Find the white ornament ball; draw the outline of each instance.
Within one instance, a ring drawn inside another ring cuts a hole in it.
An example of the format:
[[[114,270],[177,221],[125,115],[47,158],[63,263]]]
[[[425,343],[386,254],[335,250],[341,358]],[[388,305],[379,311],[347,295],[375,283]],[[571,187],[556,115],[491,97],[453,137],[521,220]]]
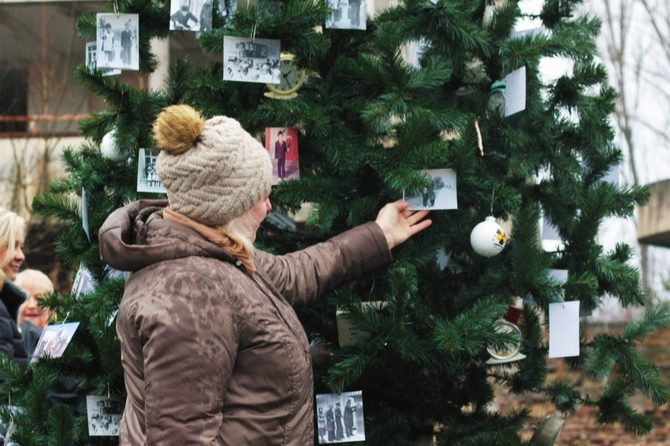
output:
[[[101,150],[101,155],[105,158],[117,163],[120,163],[126,160],[128,157],[124,150],[120,150],[118,146],[116,136],[114,131],[112,131],[106,134],[105,134],[102,140],[100,148]]]
[[[487,258],[499,254],[504,248],[507,242],[507,237],[502,229],[495,220],[494,216],[488,216],[485,220],[474,227],[470,236],[470,241],[473,248],[476,253]]]

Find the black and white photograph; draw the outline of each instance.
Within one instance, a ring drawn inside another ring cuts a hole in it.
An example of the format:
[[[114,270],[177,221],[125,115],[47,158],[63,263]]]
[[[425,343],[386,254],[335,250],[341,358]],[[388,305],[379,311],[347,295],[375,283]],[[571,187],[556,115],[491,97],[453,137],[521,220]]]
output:
[[[89,436],[118,436],[125,403],[123,399],[115,396],[111,397],[88,395],[86,396]]]
[[[280,41],[272,39],[255,39],[239,37],[224,36],[224,48],[223,52],[224,62],[224,68],[223,81],[235,81],[279,84],[281,71],[280,54]]]
[[[156,165],[157,159],[159,152],[157,149],[140,149],[138,157],[137,188],[137,192],[162,193],[167,193],[167,191],[160,181],[157,174]]]
[[[169,30],[174,31],[192,31],[197,32],[204,31],[208,31],[212,29],[212,20],[214,4],[213,0],[171,0],[170,5],[170,19]]]
[[[423,210],[427,209],[434,210],[439,210],[458,209],[457,205],[456,172],[452,169],[435,169],[421,171],[429,177],[429,181],[428,185],[415,190],[408,190],[403,192],[403,200],[410,202],[409,210]]]
[[[365,441],[365,434],[362,391],[345,392],[341,394],[316,394],[317,428],[318,444],[324,444]]]
[[[8,423],[0,419],[0,444],[7,446],[18,446],[18,443],[12,442],[12,437],[15,431],[16,427],[14,420],[15,415],[24,410],[18,406],[3,406],[3,410],[7,410],[11,417]]]
[[[218,5],[218,11],[221,17],[223,17],[228,23],[232,19],[237,9],[237,0],[219,0]]]
[[[366,30],[366,5],[364,0],[327,0],[332,10],[331,15],[326,19],[325,27],[332,29],[341,29]]]
[[[138,30],[139,18],[138,14],[127,14],[97,13],[97,69],[110,68],[128,70],[139,70],[139,57]]]
[[[79,322],[74,322],[70,323],[64,323],[53,325],[47,325],[43,330],[30,362],[34,362],[43,356],[48,356],[52,358],[57,358],[61,357],[66,349],[79,325]]]
[[[71,293],[78,299],[85,295],[90,293],[95,290],[96,286],[96,282],[92,274],[89,269],[82,265],[80,265],[74,280]]]
[[[86,57],[85,59],[87,68],[92,71],[97,68],[97,42],[86,42]],[[122,70],[119,69],[101,68],[99,70],[103,76],[108,76],[121,74]]]

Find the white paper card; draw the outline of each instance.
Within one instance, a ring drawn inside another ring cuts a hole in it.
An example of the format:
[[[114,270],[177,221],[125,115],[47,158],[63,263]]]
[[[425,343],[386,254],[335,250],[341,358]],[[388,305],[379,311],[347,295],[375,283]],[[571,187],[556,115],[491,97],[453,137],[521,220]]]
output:
[[[549,277],[556,281],[557,282],[561,285],[563,285],[567,282],[568,278],[568,270],[558,269],[551,269],[547,272],[549,272]]]
[[[403,199],[410,203],[409,210],[422,210],[426,209],[437,210],[457,209],[457,176],[455,170],[451,169],[435,169],[431,170],[423,170],[422,172],[431,178],[428,186],[418,190],[403,191]]]
[[[533,37],[547,33],[547,28],[542,25],[542,26],[521,30],[517,30],[513,31],[510,35],[510,39],[521,38],[527,36],[533,36]]]
[[[541,244],[543,249],[548,252],[552,252],[564,249],[564,244],[559,234],[557,229],[551,221],[546,217],[542,215],[540,224],[541,230]]]
[[[82,188],[82,202],[81,206],[82,206],[81,212],[82,218],[82,225],[85,232],[88,240],[90,243],[89,217],[88,219],[88,203],[87,196],[85,188]]]
[[[579,326],[579,313],[580,301],[569,301],[549,304],[549,358],[555,358],[579,356],[580,352],[579,337],[580,333]]]
[[[118,436],[119,434],[121,420],[124,408],[124,401],[122,398],[113,396],[108,398],[103,396],[88,395],[86,398],[89,436]]]
[[[522,67],[507,75],[505,79],[506,87],[505,116],[507,117],[522,111],[525,110],[526,102],[526,67]]]

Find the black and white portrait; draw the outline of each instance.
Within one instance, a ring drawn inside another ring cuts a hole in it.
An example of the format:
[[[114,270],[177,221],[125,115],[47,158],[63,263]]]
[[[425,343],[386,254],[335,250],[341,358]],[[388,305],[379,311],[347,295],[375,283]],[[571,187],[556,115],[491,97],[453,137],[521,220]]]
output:
[[[139,18],[138,14],[124,14],[98,13],[97,20],[96,56],[98,69],[108,68],[131,70],[139,70],[139,59],[138,28]]]
[[[212,0],[171,0],[170,5],[170,20],[169,29],[172,31],[208,31],[212,29],[212,20],[214,4]]]
[[[222,17],[228,22],[234,15],[237,9],[237,0],[218,0],[218,11],[221,17]]]
[[[167,191],[160,181],[157,174],[156,163],[159,151],[156,149],[140,149],[138,157],[137,190],[139,192],[168,193]]]
[[[280,41],[272,39],[256,39],[225,36],[223,53],[224,61],[224,67],[223,80],[232,81],[266,83],[279,84],[280,80],[281,67],[280,60]]]
[[[71,293],[78,299],[85,295],[90,293],[95,290],[97,284],[90,270],[81,264],[80,265],[77,271],[73,284]]]
[[[452,169],[434,169],[421,171],[429,178],[427,184],[417,189],[404,191],[403,196],[404,200],[410,203],[409,210],[420,210],[429,209],[436,210],[457,209],[456,172]]]
[[[366,6],[364,0],[327,0],[332,9],[332,14],[326,19],[325,27],[333,29],[343,29],[366,30]]]
[[[85,61],[86,65],[89,70],[93,70],[97,69],[97,42],[86,42],[86,54]],[[119,69],[101,68],[99,70],[103,76],[108,76],[121,74],[122,70]]]
[[[52,325],[47,325],[42,332],[40,338],[31,358],[31,362],[37,361],[41,356],[48,356],[52,358],[57,358],[61,357],[66,349],[79,325],[79,322],[73,322],[71,323],[63,323]]]
[[[9,413],[10,417],[9,423],[0,419],[0,444],[3,444],[5,446],[20,446],[11,439],[16,429],[16,425],[14,422],[14,417],[19,413],[23,412],[23,408],[16,406],[3,406],[3,410],[5,410]]]
[[[119,397],[109,397],[88,395],[86,398],[89,436],[119,436],[120,425],[124,408],[124,400]]]
[[[340,394],[316,394],[316,400],[317,422],[317,436],[319,444],[323,444],[365,441],[365,434],[362,391],[353,391]]]

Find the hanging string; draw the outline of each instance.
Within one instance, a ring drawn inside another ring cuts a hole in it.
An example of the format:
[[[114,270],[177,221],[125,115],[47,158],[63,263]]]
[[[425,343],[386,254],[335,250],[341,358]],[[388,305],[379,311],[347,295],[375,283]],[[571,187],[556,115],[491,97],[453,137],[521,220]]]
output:
[[[251,37],[252,43],[255,39],[257,27],[257,23],[254,23],[251,33]],[[250,0],[247,0],[247,8],[251,7],[250,6]]]
[[[484,157],[484,153],[483,142],[480,130],[477,119],[476,121],[475,119],[474,124],[477,134],[477,144],[480,151],[480,155]]]
[[[490,208],[490,215],[493,215],[494,200],[495,194],[495,184],[493,185],[492,194]]]

